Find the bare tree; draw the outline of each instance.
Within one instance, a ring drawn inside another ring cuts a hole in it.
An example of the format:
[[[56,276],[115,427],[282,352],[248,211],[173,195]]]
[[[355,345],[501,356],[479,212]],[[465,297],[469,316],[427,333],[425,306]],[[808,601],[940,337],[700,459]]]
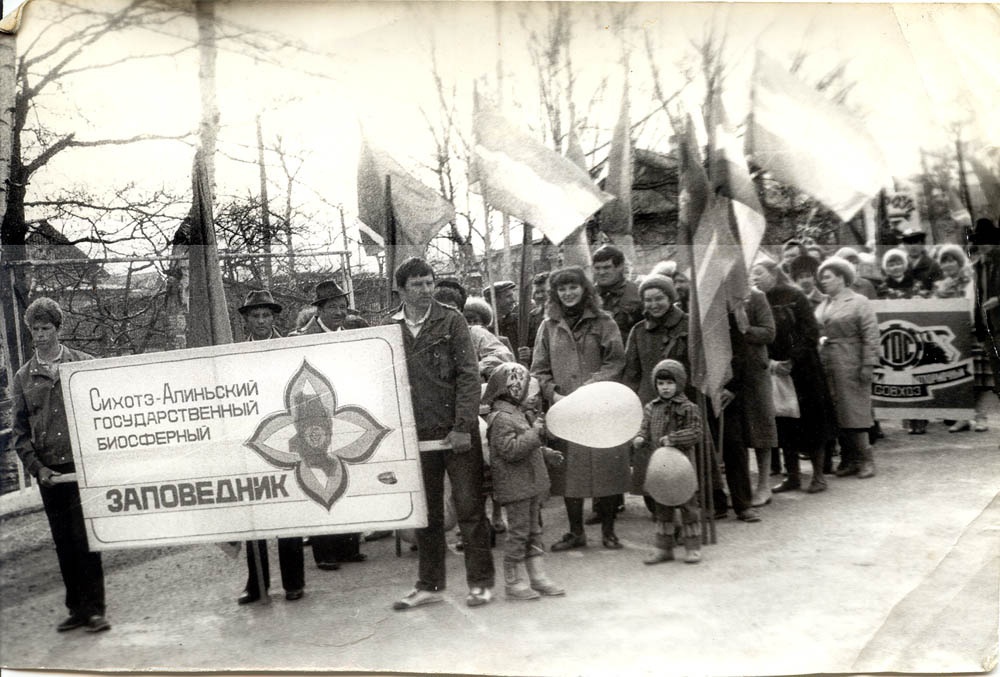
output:
[[[135,0],[114,11],[101,11],[70,4],[48,3],[45,7],[56,13],[21,52],[15,63],[16,90],[11,113],[9,171],[0,239],[6,261],[11,264],[25,259],[28,224],[25,217],[25,201],[31,177],[67,149],[129,144],[148,140],[185,137],[154,134],[142,134],[124,138],[81,138],[75,130],[62,131],[38,123],[46,95],[58,90],[67,79],[81,73],[111,69],[124,63],[139,60],[173,57],[190,48],[191,44],[182,44],[174,49],[143,54],[128,53],[104,62],[93,63],[79,58],[88,50],[123,30],[134,28],[161,28],[184,16],[171,7],[149,0]],[[27,290],[15,267],[12,284],[10,275],[0,275],[0,297],[4,303],[5,331],[8,337],[13,336],[13,329],[25,306]],[[13,348],[9,353],[13,368],[21,363],[22,356]],[[74,26],[76,30],[64,31],[67,25]],[[63,35],[55,36],[60,27],[64,30]]]

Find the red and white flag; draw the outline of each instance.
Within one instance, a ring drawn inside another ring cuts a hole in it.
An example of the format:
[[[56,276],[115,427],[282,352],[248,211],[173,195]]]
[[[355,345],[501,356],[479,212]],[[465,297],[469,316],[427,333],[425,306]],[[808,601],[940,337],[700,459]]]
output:
[[[848,110],[826,99],[823,95],[794,76],[772,59],[758,52],[753,78],[752,110],[750,131],[753,159],[777,180],[791,185],[812,196],[847,221],[883,188],[892,186],[891,176],[883,156],[873,137]]]
[[[486,201],[495,208],[537,228],[553,243],[560,244],[605,203],[614,197],[596,188],[588,173],[571,161],[533,139],[495,111],[483,108],[476,113],[474,121],[475,140],[474,153],[478,182],[473,188],[484,194]]]

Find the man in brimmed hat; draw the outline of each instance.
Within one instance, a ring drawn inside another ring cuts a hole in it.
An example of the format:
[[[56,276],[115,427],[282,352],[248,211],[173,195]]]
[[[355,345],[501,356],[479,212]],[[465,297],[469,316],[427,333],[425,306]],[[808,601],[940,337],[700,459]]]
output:
[[[935,282],[944,276],[938,263],[929,256],[926,250],[926,232],[913,228],[907,228],[900,236],[901,242],[907,253],[909,260],[909,269],[920,290],[929,293],[933,291]]]
[[[259,341],[282,337],[273,324],[284,308],[275,301],[270,291],[264,289],[249,291],[243,304],[238,310],[245,322],[247,341]],[[279,567],[286,600],[294,601],[303,597],[304,573],[303,539],[299,537],[278,538]],[[237,599],[237,604],[244,605],[258,601],[267,591],[270,581],[270,571],[266,540],[246,541],[246,556],[248,571],[247,582],[243,592]],[[256,560],[253,552],[255,546],[260,554],[261,575],[266,589],[262,593],[258,579]]]
[[[280,334],[274,326],[275,318],[282,312],[283,308],[280,304],[276,303],[270,291],[265,289],[263,290],[252,290],[248,293],[242,306],[238,310],[244,320],[246,330],[247,340],[263,340],[271,338],[281,338]]]
[[[351,311],[347,292],[343,290],[335,280],[326,280],[317,284],[314,291],[314,299],[310,304],[317,308],[316,316],[300,330],[294,333],[299,335],[338,331],[367,327],[370,325],[362,318]]]
[[[342,331],[367,327],[370,325],[361,317],[350,312],[348,295],[335,280],[326,280],[317,284],[314,291],[314,300],[310,303],[316,307],[316,315],[300,330],[293,335],[303,335]],[[338,570],[342,562],[362,562],[367,558],[360,551],[361,533],[356,533],[313,536],[310,539],[314,560],[320,570]]]

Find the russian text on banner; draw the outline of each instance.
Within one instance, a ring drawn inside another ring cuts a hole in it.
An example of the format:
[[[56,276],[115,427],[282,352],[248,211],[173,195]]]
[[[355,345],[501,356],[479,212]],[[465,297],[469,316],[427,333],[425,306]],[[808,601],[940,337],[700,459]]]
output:
[[[95,550],[426,526],[426,507],[401,334],[397,325],[359,330],[89,361],[66,366],[62,383],[90,547]]]
[[[880,363],[875,371],[872,386],[872,397],[876,419],[970,419],[974,416],[973,361],[971,355],[971,319],[969,303],[966,299],[921,299],[917,300],[884,300],[871,302],[878,316],[881,344]]]

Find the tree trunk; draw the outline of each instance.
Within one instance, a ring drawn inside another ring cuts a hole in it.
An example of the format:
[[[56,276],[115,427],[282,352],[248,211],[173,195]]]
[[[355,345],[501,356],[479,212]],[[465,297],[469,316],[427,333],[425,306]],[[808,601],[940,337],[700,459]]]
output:
[[[26,256],[26,227],[24,215],[24,201],[27,179],[26,172],[20,157],[20,146],[17,122],[20,117],[23,122],[26,106],[17,96],[16,71],[16,37],[12,34],[0,34],[0,163],[0,186],[4,191],[4,198],[0,203],[2,222],[0,226],[0,259],[5,265],[0,266],[0,301],[2,309],[5,351],[9,382],[27,354],[26,347],[17,341],[18,328],[26,303],[27,288],[24,282],[24,268],[6,265],[24,260]]]

